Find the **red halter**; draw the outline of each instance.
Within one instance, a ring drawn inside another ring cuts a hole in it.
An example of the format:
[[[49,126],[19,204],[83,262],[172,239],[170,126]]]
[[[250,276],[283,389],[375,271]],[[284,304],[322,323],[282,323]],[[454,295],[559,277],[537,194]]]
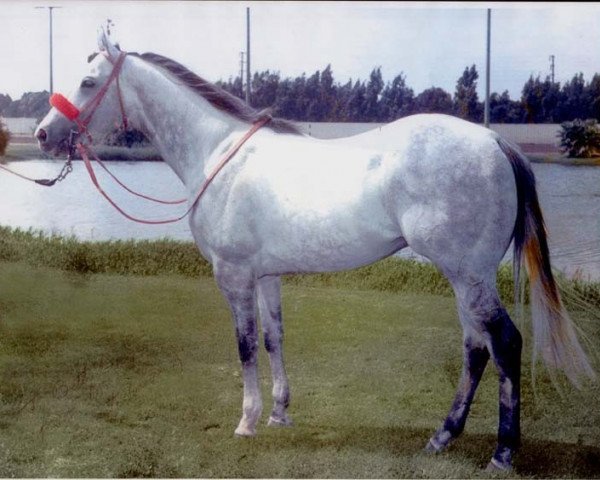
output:
[[[243,137],[238,140],[224,155],[208,177],[204,181],[195,197],[194,197],[185,213],[175,218],[160,220],[147,220],[136,218],[128,214],[115,203],[100,186],[90,161],[89,154],[91,154],[94,160],[122,187],[129,192],[137,196],[157,203],[170,204],[184,203],[186,199],[170,201],[160,200],[134,191],[125,185],[111,173],[89,147],[78,142],[76,147],[83,160],[92,182],[97,189],[117,211],[130,220],[140,223],[149,224],[161,224],[172,223],[183,219],[192,211],[214,178],[241,147],[257,130],[270,121],[270,117],[266,117],[253,124]],[[113,80],[116,81],[118,95],[122,118],[123,127],[127,128],[127,121],[119,83],[119,75],[126,53],[122,51],[115,62],[106,54],[107,59],[114,65],[112,72],[95,96],[80,109],[75,106],[65,97],[59,93],[53,94],[50,98],[50,104],[70,120],[76,123],[80,134],[85,134],[90,142],[92,140],[87,128],[94,114],[107,92]]]
[[[121,51],[117,59],[114,63],[112,58],[106,54],[106,58],[113,64],[113,68],[109,76],[103,85],[92,99],[87,102],[80,110],[65,97],[59,93],[55,93],[49,98],[50,105],[54,107],[68,119],[75,122],[79,129],[79,133],[85,133],[89,136],[87,128],[96,110],[105,96],[113,80],[117,81],[116,82],[123,127],[127,128],[128,123],[126,114],[124,108],[121,91],[118,79],[122,65],[127,54]]]

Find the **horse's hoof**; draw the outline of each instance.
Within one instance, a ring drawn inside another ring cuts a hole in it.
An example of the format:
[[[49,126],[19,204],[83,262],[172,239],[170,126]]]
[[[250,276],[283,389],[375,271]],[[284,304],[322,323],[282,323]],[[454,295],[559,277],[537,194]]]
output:
[[[240,438],[255,437],[257,433],[255,429],[251,429],[246,427],[239,426],[236,429],[234,433],[235,436]]]
[[[271,416],[269,418],[267,425],[270,427],[288,427],[293,426],[293,421],[287,415],[283,418],[278,418]]]
[[[500,462],[494,458],[493,458],[486,467],[485,471],[489,473],[507,473],[512,472],[513,468],[511,464],[505,464]]]
[[[424,449],[426,452],[436,454],[440,453],[445,449],[445,445],[439,445],[435,440],[431,439],[430,439]]]

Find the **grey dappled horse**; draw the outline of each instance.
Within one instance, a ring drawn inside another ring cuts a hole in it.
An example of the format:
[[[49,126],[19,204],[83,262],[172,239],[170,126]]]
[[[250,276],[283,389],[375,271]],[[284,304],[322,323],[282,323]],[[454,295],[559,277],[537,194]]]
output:
[[[522,256],[530,279],[535,350],[550,367],[562,369],[574,382],[580,374],[594,375],[560,299],[551,270],[544,226],[535,188],[535,180],[527,159],[513,146],[488,129],[445,115],[416,115],[393,122],[376,132],[334,141],[320,141],[299,134],[291,124],[274,118],[252,135],[213,180],[198,203],[191,201],[222,156],[254,123],[268,118],[169,59],[155,54],[123,54],[102,32],[98,40],[101,53],[91,61],[89,73],[68,97],[71,104],[80,109],[104,88],[105,93],[85,123],[85,130],[99,135],[114,129],[115,120],[126,113],[130,125],[144,132],[185,185],[191,203],[190,227],[201,254],[212,264],[216,281],[232,310],[243,373],[243,413],[235,434],[242,436],[254,436],[262,409],[257,363],[258,342],[257,309],[272,370],[274,404],[268,425],[291,425],[287,411],[290,395],[282,354],[281,275],[290,273],[336,271],[365,265],[393,254],[407,246],[431,260],[449,280],[455,292],[459,316],[464,334],[464,365],[456,396],[446,420],[428,442],[427,449],[440,452],[462,432],[478,382],[491,356],[499,374],[499,417],[498,444],[489,467],[508,470],[519,443],[521,336],[500,301],[496,288],[496,272],[509,244],[514,241],[515,281],[518,277]],[[44,151],[63,152],[73,122],[53,108],[35,132]],[[113,71],[118,58],[120,71]]]

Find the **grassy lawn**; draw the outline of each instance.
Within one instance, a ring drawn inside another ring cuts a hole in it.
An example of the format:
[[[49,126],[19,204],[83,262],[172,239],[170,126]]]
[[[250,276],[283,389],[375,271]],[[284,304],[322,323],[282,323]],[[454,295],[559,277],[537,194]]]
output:
[[[497,418],[497,383],[493,367],[486,372],[464,434],[446,453],[432,457],[421,450],[444,417],[452,399],[461,366],[461,337],[452,297],[431,294],[399,293],[286,284],[283,303],[286,326],[286,356],[292,391],[293,429],[272,429],[265,427],[270,405],[270,377],[266,355],[260,356],[265,410],[258,438],[238,439],[232,435],[240,415],[242,387],[230,313],[211,279],[168,275],[146,276],[74,273],[22,263],[0,262],[0,477],[407,477],[450,478],[491,477],[483,471],[494,449]],[[558,393],[540,371],[537,375],[535,396],[530,382],[529,348],[524,356],[523,447],[516,461],[515,477],[559,477],[600,478],[600,389],[597,384],[575,392],[567,386]],[[582,313],[573,314],[598,346],[600,327]]]

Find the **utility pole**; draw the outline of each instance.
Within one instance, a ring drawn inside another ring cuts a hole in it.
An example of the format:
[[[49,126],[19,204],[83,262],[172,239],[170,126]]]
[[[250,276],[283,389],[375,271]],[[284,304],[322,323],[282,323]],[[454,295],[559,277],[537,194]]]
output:
[[[550,55],[549,59],[550,61],[551,78],[551,82],[554,83],[555,81],[555,55]]]
[[[491,42],[491,9],[487,9],[487,36],[486,59],[486,88],[484,110],[484,124],[486,128],[489,128],[490,120],[490,64]]]
[[[241,89],[242,95],[244,92],[244,58],[245,52],[241,51],[243,52],[240,52],[240,73]]]
[[[251,81],[250,56],[251,58],[250,51],[250,9],[248,6],[246,9],[247,45],[246,52],[246,94],[245,98],[248,105],[250,105],[251,97]]]
[[[53,9],[60,8],[63,7],[51,6],[37,6],[36,9],[42,9],[47,8],[49,13],[49,64],[50,94],[54,93],[53,92],[53,14],[52,16]]]

